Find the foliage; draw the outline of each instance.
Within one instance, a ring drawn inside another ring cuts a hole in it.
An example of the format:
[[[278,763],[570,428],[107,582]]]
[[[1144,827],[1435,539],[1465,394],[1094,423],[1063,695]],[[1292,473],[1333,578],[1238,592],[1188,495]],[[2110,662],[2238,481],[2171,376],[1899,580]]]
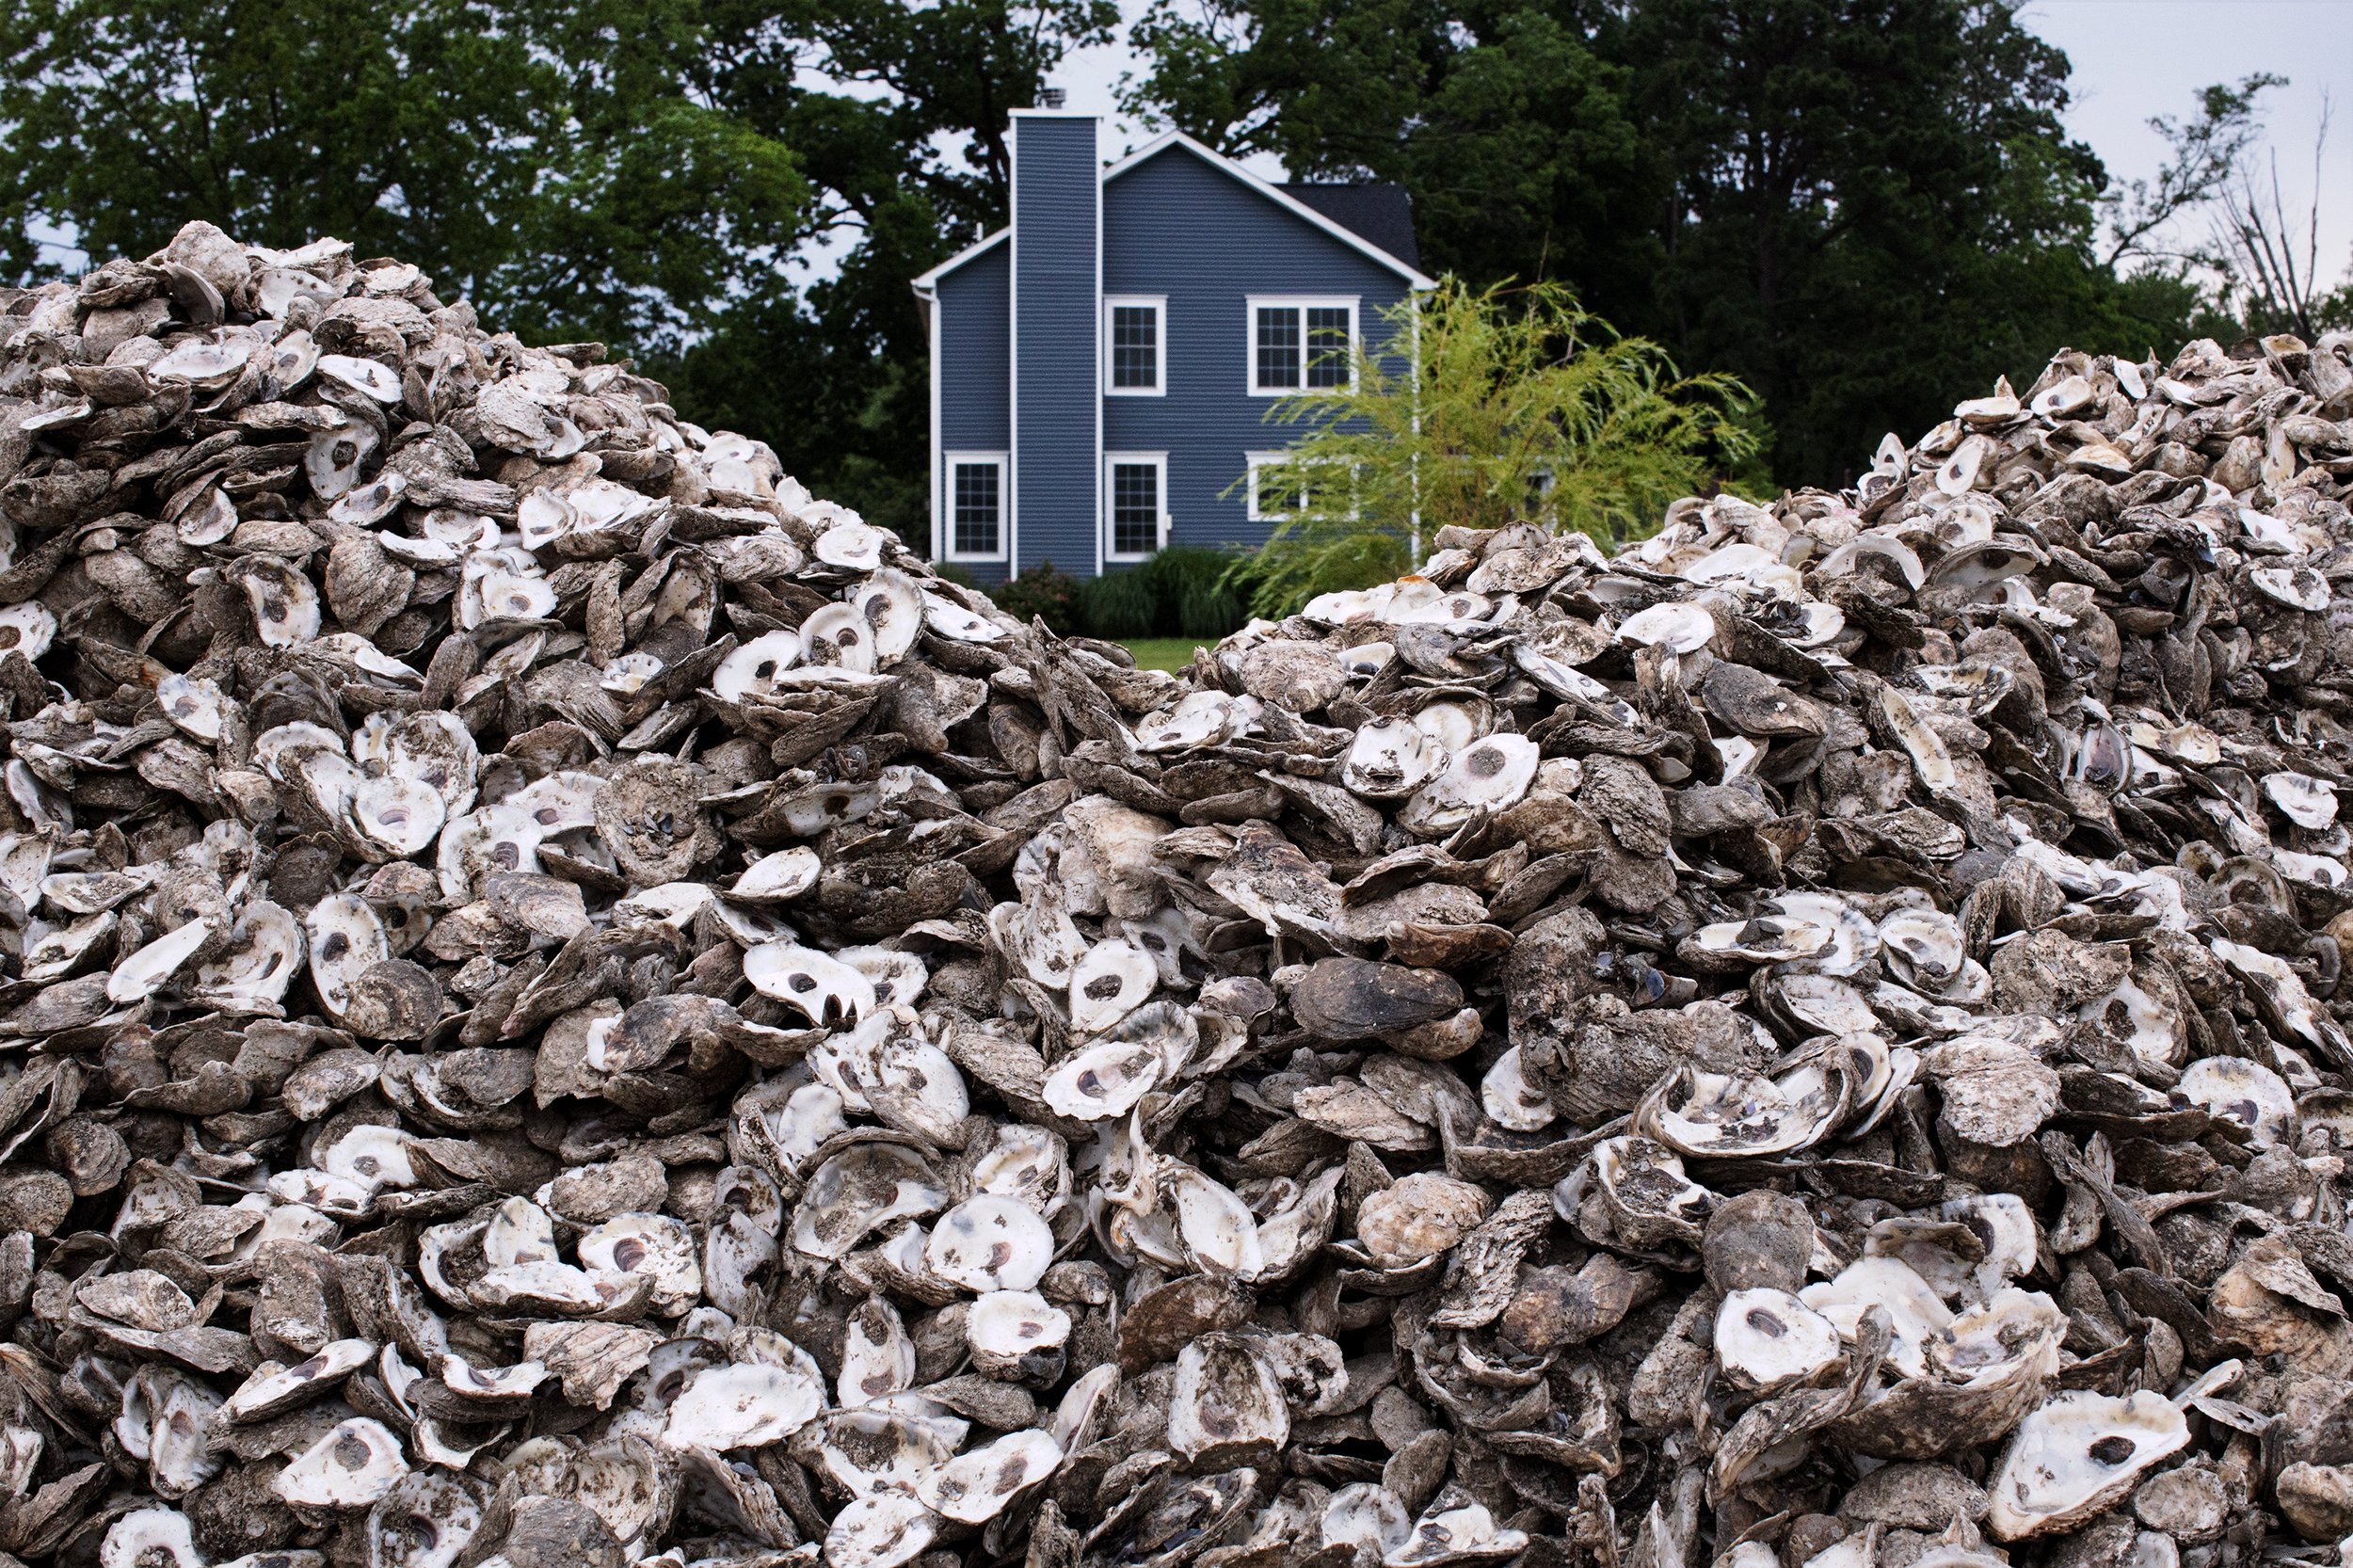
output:
[[[2199,113],[2186,120],[2169,116],[2153,116],[2147,124],[2168,143],[2171,152],[2153,182],[2137,180],[2109,189],[2099,201],[2110,230],[2105,258],[2111,266],[2130,259],[2180,264],[2201,260],[2166,232],[2182,216],[2208,203],[2237,169],[2261,133],[2256,104],[2263,91],[2286,84],[2286,79],[2267,72],[2248,76],[2235,86],[2214,84],[2199,92]]]
[[[1706,488],[1753,453],[1746,388],[1720,374],[1684,377],[1658,344],[1616,334],[1558,283],[1477,290],[1449,278],[1434,292],[1390,313],[1392,342],[1415,339],[1418,362],[1375,349],[1361,350],[1349,387],[1289,395],[1269,411],[1271,421],[1306,427],[1283,464],[1261,471],[1259,495],[1305,498],[1278,525],[1251,574],[1254,608],[1263,615],[1284,615],[1315,594],[1385,580],[1415,563],[1427,534],[1449,525],[1484,530],[1522,521],[1618,543],[1651,531],[1673,500]]]
[[[20,275],[43,271],[38,231],[69,230],[93,256],[149,253],[190,217],[206,217],[245,240],[286,247],[325,232],[352,240],[360,255],[394,254],[420,264],[493,319],[535,331],[594,333],[645,347],[706,330],[735,296],[773,286],[813,192],[787,145],[692,90],[690,68],[706,40],[682,0],[496,3],[492,0],[27,0],[0,16],[0,205],[8,266]]]
[[[1155,0],[1139,32],[1156,53],[1128,103],[1225,150],[1275,152],[1297,177],[1397,180],[1413,192],[1428,271],[1454,270],[1481,288],[1506,278],[1572,280],[1589,309],[1667,347],[1679,363],[1734,374],[1762,395],[1771,472],[1789,483],[1847,478],[1889,427],[1917,433],[1948,414],[1956,389],[2033,375],[2058,345],[2135,351],[2181,338],[2197,294],[2186,282],[2121,280],[2095,250],[2104,171],[2090,150],[2064,136],[2066,59],[2025,30],[2006,0]]]
[[[1160,630],[1159,609],[1151,581],[1143,567],[1108,570],[1080,585],[1080,623],[1089,635],[1112,640],[1150,637]]]
[[[1020,576],[987,589],[998,607],[1025,623],[1037,619],[1058,636],[1077,635],[1082,625],[1080,611],[1080,584],[1053,567],[1050,561],[1042,561],[1036,568],[1023,572]]]
[[[1237,558],[1235,551],[1202,547],[1172,546],[1161,549],[1131,567],[1114,568],[1080,586],[1080,624],[1090,635],[1115,640],[1196,638],[1214,641],[1238,629],[1247,617],[1246,599],[1226,585],[1227,570]]]
[[[968,568],[963,565],[952,561],[941,560],[931,564],[931,571],[942,580],[968,589],[977,587],[976,581]]]
[[[1150,582],[1157,608],[1156,631],[1160,634],[1214,641],[1239,629],[1248,617],[1246,601],[1225,586],[1225,572],[1237,554],[1231,550],[1170,545],[1150,557],[1141,568]]]
[[[924,331],[905,280],[1003,219],[1006,111],[1028,103],[1070,50],[1108,39],[1115,0],[24,0],[0,11],[0,270],[21,278],[56,272],[72,240],[95,258],[150,253],[193,216],[253,242],[287,246],[325,232],[425,266],[443,298],[469,297],[488,324],[547,338],[603,337],[667,383],[688,417],[765,439],[806,483],[911,538],[921,534],[928,418]],[[806,285],[806,259],[820,247],[841,262],[832,278]]]

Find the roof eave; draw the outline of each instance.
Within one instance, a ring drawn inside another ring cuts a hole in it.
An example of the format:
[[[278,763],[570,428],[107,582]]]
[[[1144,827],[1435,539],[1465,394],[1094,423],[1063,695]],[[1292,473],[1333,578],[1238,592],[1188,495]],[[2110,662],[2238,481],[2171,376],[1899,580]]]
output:
[[[925,294],[935,289],[940,279],[980,255],[1007,237],[1010,232],[1009,225],[988,234],[914,279],[911,283],[919,294]]]

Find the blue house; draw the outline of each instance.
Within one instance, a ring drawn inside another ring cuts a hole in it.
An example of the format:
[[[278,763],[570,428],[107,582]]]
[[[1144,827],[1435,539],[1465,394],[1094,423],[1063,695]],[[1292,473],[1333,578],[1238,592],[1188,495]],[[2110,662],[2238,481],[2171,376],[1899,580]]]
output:
[[[1044,108],[1013,115],[1011,223],[914,280],[931,334],[932,554],[991,583],[1047,563],[1080,578],[1143,558],[1163,544],[1263,543],[1286,500],[1253,476],[1296,433],[1264,419],[1284,393],[1345,384],[1358,340],[1387,353],[1384,312],[1433,282],[1418,270],[1406,193],[1392,185],[1270,184],[1182,134],[1169,133],[1106,168],[1098,158],[1096,117]]]

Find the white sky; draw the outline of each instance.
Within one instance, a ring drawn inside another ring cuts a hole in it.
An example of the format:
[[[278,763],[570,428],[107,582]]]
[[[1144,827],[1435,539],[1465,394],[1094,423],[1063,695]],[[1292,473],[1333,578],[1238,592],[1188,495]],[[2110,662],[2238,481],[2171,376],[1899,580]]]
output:
[[[2353,274],[2353,0],[2027,0],[2020,20],[2068,54],[2074,69],[2068,130],[2100,153],[2114,179],[2153,178],[2163,158],[2166,145],[2145,122],[2155,114],[2187,117],[2198,88],[2267,71],[2290,81],[2264,95],[2270,146],[2277,153],[2281,194],[2299,225],[2309,217],[2314,187],[2313,146],[2325,102],[2332,117],[2321,180],[2319,274],[2326,280]]]
[[[2322,179],[2330,198],[2320,211],[2319,272],[2327,280],[2353,274],[2353,0],[2026,0],[2020,12],[2024,24],[2068,54],[2073,70],[2067,129],[2100,153],[2114,180],[2153,179],[2166,153],[2165,143],[2146,123],[2154,115],[2189,116],[2199,88],[2265,72],[2289,77],[2290,85],[2265,94],[2271,145],[2278,151],[2281,192],[2299,223],[2309,212],[2313,186],[2313,148],[2325,97],[2333,104],[2333,123]],[[1142,129],[1118,121],[1113,96],[1120,74],[1141,65],[1123,40],[1080,54],[1056,75],[1071,107],[1104,114],[1107,156],[1147,138]],[[1262,154],[1250,167],[1269,178],[1282,178],[1279,162]],[[1126,0],[1129,16],[1141,13],[1136,0]]]

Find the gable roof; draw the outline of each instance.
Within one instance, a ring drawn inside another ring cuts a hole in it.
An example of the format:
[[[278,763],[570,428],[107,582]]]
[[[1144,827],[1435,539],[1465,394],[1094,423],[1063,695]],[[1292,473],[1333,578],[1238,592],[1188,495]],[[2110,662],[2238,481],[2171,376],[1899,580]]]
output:
[[[1100,175],[1104,184],[1173,149],[1185,151],[1284,209],[1403,278],[1415,289],[1433,289],[1436,281],[1420,272],[1408,200],[1403,187],[1382,184],[1273,184],[1263,179],[1181,132],[1171,130],[1109,166]],[[929,295],[941,278],[988,250],[1010,234],[1009,227],[995,231],[911,280],[918,295]]]
[[[1010,227],[1005,227],[989,233],[920,275],[912,280],[912,286],[920,295],[930,292],[941,277],[981,255],[1010,235]]]
[[[1180,131],[1170,130],[1108,167],[1102,177],[1106,184],[1165,152],[1181,149],[1379,264],[1405,278],[1413,289],[1434,289],[1436,281],[1420,272],[1415,260],[1402,255],[1301,199],[1301,185],[1282,185],[1263,180],[1235,161],[1221,154]],[[1401,203],[1404,194],[1399,187],[1358,186],[1354,190],[1390,190]],[[1343,190],[1352,187],[1308,186],[1305,189]],[[1405,232],[1410,248],[1411,232],[1409,220]]]
[[[1275,187],[1416,268],[1419,261],[1409,196],[1403,186],[1391,184],[1288,182]]]

